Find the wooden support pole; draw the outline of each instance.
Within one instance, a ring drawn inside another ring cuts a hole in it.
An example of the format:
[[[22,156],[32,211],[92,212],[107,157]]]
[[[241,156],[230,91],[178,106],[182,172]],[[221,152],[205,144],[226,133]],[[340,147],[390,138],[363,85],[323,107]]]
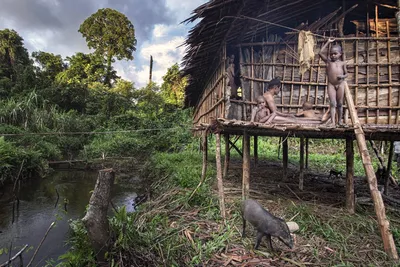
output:
[[[224,220],[225,221],[226,216],[225,209],[224,190],[222,174],[221,157],[221,135],[220,133],[216,133],[216,166],[218,187],[219,201],[221,216]]]
[[[286,136],[283,140],[282,144],[282,148],[283,164],[283,180],[287,180],[288,170],[288,139]]]
[[[385,181],[384,186],[384,194],[387,195],[388,195],[389,181],[390,176],[392,167],[393,156],[394,148],[394,142],[392,141],[390,141],[389,153],[388,160],[387,168],[385,173],[384,180]]]
[[[354,184],[354,153],[353,140],[350,138],[346,138],[346,208],[350,214],[354,214],[355,212],[355,203]]]
[[[258,164],[258,136],[254,136],[254,161],[256,167]]]
[[[105,255],[108,250],[110,238],[109,225],[107,214],[108,210],[108,205],[111,198],[111,190],[114,183],[115,173],[112,169],[104,169],[99,171],[99,173],[94,190],[91,196],[88,209],[82,221],[85,226],[99,265],[104,264],[106,260]]]
[[[396,248],[393,237],[390,230],[390,225],[388,219],[386,218],[385,207],[383,202],[382,197],[378,189],[377,182],[375,174],[367,147],[364,132],[359,121],[357,114],[349,88],[345,81],[345,95],[347,104],[353,125],[355,129],[355,134],[357,141],[359,150],[362,160],[367,178],[370,191],[378,221],[385,251],[391,259],[397,260],[398,256]]]
[[[305,169],[308,169],[309,165],[309,138],[306,138],[305,151]]]
[[[236,143],[231,143],[233,142],[229,141],[230,147],[235,149],[240,156],[243,157],[243,154],[235,144]]]
[[[249,192],[250,174],[250,137],[246,131],[244,131],[243,138],[243,169],[242,190],[242,198],[246,200],[249,196]]]
[[[202,136],[201,151],[202,149],[203,155],[202,170],[201,177],[199,183],[195,189],[192,192],[189,197],[187,201],[189,201],[201,186],[204,182],[206,178],[207,169],[208,153],[208,142],[207,138],[208,134],[208,129],[207,129],[203,131]]]
[[[225,144],[225,156],[224,165],[223,176],[224,178],[227,177],[227,173],[229,169],[230,159],[230,149],[229,138],[230,138],[229,134],[225,134],[224,136]]]
[[[380,154],[378,149],[374,141],[373,140],[369,140],[369,142],[378,159],[379,168],[381,169],[385,169],[386,168],[384,163],[384,160]],[[387,169],[385,171],[385,173],[388,173],[389,177],[389,179],[392,183],[393,185],[397,186],[397,182],[396,181],[393,177],[390,172],[386,171]]]
[[[302,190],[304,189],[304,153],[305,141],[304,137],[301,137],[300,140],[300,165],[299,182],[299,189]]]
[[[400,0],[398,0],[397,3],[399,11],[396,12],[396,16],[398,29],[398,34],[400,37]]]

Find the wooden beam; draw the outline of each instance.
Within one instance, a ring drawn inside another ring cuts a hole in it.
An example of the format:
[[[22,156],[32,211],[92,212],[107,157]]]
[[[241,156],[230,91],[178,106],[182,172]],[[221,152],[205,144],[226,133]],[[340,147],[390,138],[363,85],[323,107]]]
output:
[[[308,169],[309,165],[309,138],[306,138],[305,149],[305,169]]]
[[[299,189],[302,190],[304,189],[304,152],[305,142],[304,137],[300,137],[300,165],[299,182]]]
[[[229,139],[229,143],[231,146],[232,147],[237,151],[239,155],[243,158],[243,154],[242,151],[238,150],[240,149],[234,144],[236,143],[232,143]]]
[[[384,194],[387,195],[388,195],[389,181],[390,176],[392,167],[393,156],[394,148],[394,142],[392,141],[391,140],[390,144],[388,160],[388,162],[384,178],[385,183],[384,184]]]
[[[221,135],[220,133],[216,133],[216,162],[218,189],[218,193],[220,209],[221,216],[224,220],[225,221],[226,216],[225,209],[224,190],[222,174],[221,157]]]
[[[229,168],[230,158],[230,153],[229,138],[230,138],[229,134],[225,134],[224,136],[225,142],[225,157],[224,166],[223,177],[225,178],[227,177],[227,173]]]
[[[206,177],[207,168],[208,152],[208,142],[207,135],[208,137],[208,132],[206,129],[204,132],[203,130],[202,141],[203,161],[202,169],[201,180],[202,181],[204,181]]]
[[[346,208],[350,214],[354,214],[355,212],[355,203],[354,184],[354,154],[353,139],[349,138],[346,138]]]
[[[258,136],[254,136],[254,161],[256,167],[258,164]]]
[[[393,237],[390,230],[390,223],[386,217],[385,208],[381,195],[378,189],[377,182],[374,170],[371,161],[366,142],[365,136],[359,120],[357,114],[349,88],[345,81],[345,95],[347,104],[353,125],[355,128],[355,134],[357,141],[359,150],[362,160],[367,178],[370,191],[374,204],[374,206],[380,228],[382,238],[385,252],[387,253],[390,258],[397,260],[398,256],[396,248]]]
[[[242,198],[246,200],[249,196],[249,192],[250,174],[250,137],[246,131],[244,131],[243,136],[243,169],[242,190]]]
[[[288,137],[285,137],[283,140],[282,144],[283,166],[283,180],[287,180],[288,170]]]

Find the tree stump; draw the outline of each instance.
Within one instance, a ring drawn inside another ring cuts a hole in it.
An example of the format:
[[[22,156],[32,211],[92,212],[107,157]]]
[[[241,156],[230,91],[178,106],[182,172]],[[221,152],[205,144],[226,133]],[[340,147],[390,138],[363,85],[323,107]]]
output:
[[[97,261],[100,265],[105,262],[105,254],[108,250],[109,240],[110,236],[109,225],[107,215],[108,207],[111,196],[111,189],[114,182],[115,172],[111,169],[103,169],[105,170],[100,170],[94,190],[89,202],[89,206],[85,216],[82,220],[87,230],[89,238],[95,253]]]

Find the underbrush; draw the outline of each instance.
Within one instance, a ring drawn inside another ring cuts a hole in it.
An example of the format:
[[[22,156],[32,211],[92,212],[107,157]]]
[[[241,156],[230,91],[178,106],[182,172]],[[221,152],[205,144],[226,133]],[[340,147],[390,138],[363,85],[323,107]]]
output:
[[[200,181],[201,173],[201,154],[194,152],[183,152],[172,154],[164,153],[156,154],[145,166],[142,174],[152,181],[152,194],[156,197],[139,208],[139,212],[127,213],[125,208],[120,208],[110,220],[113,238],[113,244],[108,257],[113,266],[131,265],[136,266],[157,266],[161,265],[174,266],[192,266],[202,262],[223,249],[234,232],[228,227],[222,227],[218,203],[211,186],[216,173],[213,168],[209,166],[204,183],[189,200],[189,196]],[[63,264],[77,266],[91,266],[93,257],[84,258],[80,255],[95,255],[86,251],[88,243],[86,237],[81,233],[86,231],[81,223],[75,222],[72,228],[71,249],[68,253],[62,256]]]
[[[239,208],[241,197],[241,169],[232,167],[229,176],[225,178],[226,205],[227,215],[225,222],[221,219],[215,185],[216,181],[215,177],[214,160],[210,158],[205,182],[191,198],[189,197],[200,181],[203,155],[190,149],[180,153],[157,153],[146,163],[140,175],[150,181],[152,198],[134,213],[129,213],[121,207],[110,220],[113,241],[110,251],[107,256],[112,266],[220,266],[231,262],[237,264],[268,264],[272,266],[397,266],[389,260],[383,250],[382,242],[373,210],[357,206],[357,214],[351,215],[342,209],[328,204],[294,200],[292,188],[286,196],[283,189],[279,189],[279,196],[275,195],[279,183],[279,173],[269,172],[269,176],[278,180],[269,182],[276,184],[254,187],[250,193],[275,215],[298,222],[300,229],[295,235],[295,248],[291,251],[274,239],[274,247],[278,248],[277,252],[269,251],[264,240],[259,251],[252,250],[254,243],[255,233],[251,228],[247,238],[241,238],[242,223]],[[62,257],[65,265],[82,266],[94,266],[94,252],[87,250],[89,246],[83,225],[76,223],[73,229],[73,237],[70,241],[72,249]],[[331,168],[339,168],[344,160],[343,151],[319,153],[310,149],[310,166],[313,170],[324,171],[328,161]],[[263,154],[276,168],[277,141],[271,138],[260,142]],[[388,214],[396,244],[399,245],[400,227],[396,214]],[[290,187],[295,188],[297,184],[295,180]],[[292,149],[292,159],[296,157]],[[303,192],[296,191],[295,195]],[[320,191],[322,199],[324,193]],[[327,145],[323,143],[315,145]]]

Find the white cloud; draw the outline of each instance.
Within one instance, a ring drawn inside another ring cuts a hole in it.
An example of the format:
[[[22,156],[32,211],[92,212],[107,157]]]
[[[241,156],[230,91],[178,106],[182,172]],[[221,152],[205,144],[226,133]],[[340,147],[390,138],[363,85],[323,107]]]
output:
[[[152,81],[160,85],[162,82],[162,78],[166,73],[167,69],[176,63],[180,63],[184,53],[185,47],[181,46],[185,39],[187,28],[182,25],[171,25],[157,24],[154,27],[150,41],[144,42],[140,49],[136,52],[134,62],[117,62],[115,65],[116,70],[121,77],[135,82],[135,86],[139,88],[144,86],[148,83],[149,77],[149,72],[150,56],[153,56],[153,62]],[[179,35],[173,36],[174,33]]]
[[[176,19],[177,19],[179,23],[191,16],[191,12],[196,8],[201,5],[208,1],[204,0],[192,0],[188,1],[176,0],[166,0],[167,5],[169,9],[173,10],[176,15]]]
[[[149,57],[153,55],[153,81],[161,85],[162,77],[174,63],[180,63],[185,47],[178,47],[183,43],[188,31],[193,25],[183,25],[179,23],[190,16],[192,11],[198,6],[208,1],[206,0],[193,0],[189,1],[175,0],[162,0],[143,2],[139,0],[88,0],[84,1],[72,0],[68,1],[58,0],[0,0],[2,4],[0,10],[0,29],[7,28],[13,28],[23,37],[29,53],[39,50],[59,54],[64,58],[78,52],[89,53],[84,37],[78,31],[79,25],[99,8],[107,7],[114,8],[126,14],[135,26],[135,33],[138,40],[137,50],[134,54],[134,61],[116,61],[114,67],[122,78],[134,82],[137,88],[144,86],[148,83],[149,73]]]

